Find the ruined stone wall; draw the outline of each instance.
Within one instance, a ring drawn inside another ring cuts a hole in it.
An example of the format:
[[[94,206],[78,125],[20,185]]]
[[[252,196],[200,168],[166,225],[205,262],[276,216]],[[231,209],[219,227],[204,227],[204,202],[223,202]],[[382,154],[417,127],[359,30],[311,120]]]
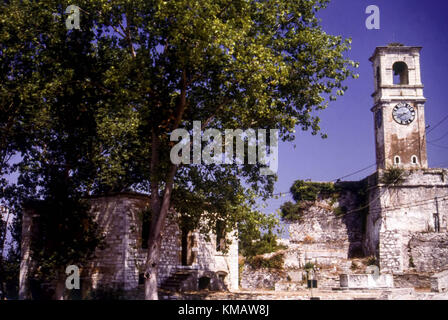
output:
[[[308,209],[305,212],[301,221],[288,224],[289,233],[291,242],[295,243],[312,242],[318,242],[325,243],[337,241],[348,242],[348,231],[343,219],[335,214],[327,201],[319,201],[314,204]]]
[[[369,211],[365,217],[363,210],[358,210],[360,203],[355,192],[348,192],[345,197],[340,197],[338,203],[331,203],[327,200],[316,201],[309,209],[305,211],[301,220],[289,224],[290,238],[289,250],[295,250],[296,265],[303,265],[306,260],[330,265],[353,256],[353,252],[363,251],[364,256],[375,256],[378,260],[382,273],[400,273],[413,271],[411,252],[409,247],[412,239],[415,245],[413,249],[416,253],[424,256],[425,248],[423,242],[419,244],[415,238],[417,234],[436,232],[443,234],[448,234],[448,171],[444,169],[417,169],[406,171],[403,176],[404,180],[400,184],[388,185],[383,184],[385,171],[381,170],[365,179],[368,192],[368,200],[366,204],[360,206]],[[426,272],[434,272],[440,269],[439,264],[443,263],[448,253],[439,250],[441,262],[433,259],[424,266],[419,269]],[[334,208],[342,204],[348,208],[346,215],[338,216],[334,214]],[[416,248],[421,244],[421,249]],[[444,245],[437,243],[439,247]]]
[[[431,291],[434,292],[447,292],[448,290],[448,270],[433,275],[431,278]]]
[[[147,249],[142,249],[142,213],[149,205],[149,197],[141,194],[124,193],[110,196],[90,198],[91,211],[98,224],[101,233],[104,237],[104,246],[95,250],[94,256],[87,265],[81,266],[81,275],[84,287],[94,289],[102,287],[130,290],[138,287],[139,279],[144,271]],[[181,236],[176,213],[171,210],[166,221],[163,236],[158,274],[158,281],[159,285],[178,269],[185,268],[195,270],[199,275],[204,272],[223,272],[227,275],[225,281],[229,289],[238,289],[238,245],[235,235],[228,235],[232,242],[227,253],[216,251],[214,236],[209,237],[213,240],[208,242],[203,235],[194,232],[195,240],[193,250],[196,256],[192,266],[183,266],[181,262]],[[29,256],[29,242],[32,225],[32,211],[25,211],[22,228],[22,255],[20,279],[21,298],[26,298],[30,292],[27,283],[29,268],[32,263]]]
[[[350,257],[362,254],[363,220],[363,215],[361,211],[357,210],[359,203],[355,193],[351,192],[343,192],[336,201],[331,199],[322,199],[317,201],[305,210],[300,221],[292,222],[288,223],[291,249],[299,252],[298,257],[298,261],[313,260],[318,260],[324,264],[335,262],[333,258],[340,259],[346,259]],[[338,209],[344,208],[344,212],[335,212]]]
[[[306,282],[303,282],[303,277],[306,273],[304,266],[308,263],[314,264],[319,270],[318,287],[331,287],[335,286],[336,273],[349,269],[351,264],[349,258],[362,255],[362,245],[364,222],[364,212],[356,209],[363,205],[356,188],[363,183],[349,183],[351,190],[340,191],[336,197],[320,198],[303,211],[298,221],[288,222],[289,236],[289,241],[281,241],[287,248],[284,253],[283,277],[269,275],[269,279],[278,278],[279,284],[275,289],[280,290],[286,290],[306,286]],[[250,276],[255,284],[258,274],[251,275],[249,271],[243,277]],[[264,286],[263,281],[257,280]]]
[[[368,214],[366,218],[365,233],[363,243],[364,252],[366,256],[379,256],[379,237],[382,224],[381,207],[381,196],[385,191],[380,187],[369,188],[369,210]]]
[[[438,272],[448,270],[448,233],[417,233],[412,235],[409,244],[409,256],[414,267],[417,272]]]
[[[266,269],[266,268],[259,269],[255,269],[246,264],[243,269],[241,277],[241,288],[245,290],[252,290],[263,289],[274,290],[277,283],[287,280],[287,275],[285,271],[281,270]]]
[[[397,185],[387,186],[380,184],[371,190],[369,213],[366,226],[366,237],[364,243],[367,252],[374,253],[379,258],[379,262],[382,272],[400,273],[405,272],[412,268],[409,253],[409,244],[412,237],[418,233],[436,231],[435,215],[438,211],[438,225],[440,233],[448,233],[448,180],[447,171],[443,169],[421,169],[408,171],[404,176],[404,181]],[[380,170],[380,175],[384,175],[384,171]],[[434,198],[438,197],[437,206]]]

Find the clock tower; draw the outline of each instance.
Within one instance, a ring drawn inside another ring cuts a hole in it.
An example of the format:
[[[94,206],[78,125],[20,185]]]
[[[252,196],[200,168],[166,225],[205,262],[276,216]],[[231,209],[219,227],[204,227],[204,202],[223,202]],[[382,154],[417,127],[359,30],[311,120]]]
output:
[[[423,85],[421,81],[420,64],[420,55],[421,47],[405,46],[398,44],[394,44],[384,47],[377,47],[373,55],[370,59],[373,65],[374,75],[374,86],[375,90],[373,94],[374,104],[371,110],[374,118],[377,169],[385,169],[393,167],[399,167],[404,169],[421,168],[428,168],[426,148],[424,105],[426,100],[423,95]]]

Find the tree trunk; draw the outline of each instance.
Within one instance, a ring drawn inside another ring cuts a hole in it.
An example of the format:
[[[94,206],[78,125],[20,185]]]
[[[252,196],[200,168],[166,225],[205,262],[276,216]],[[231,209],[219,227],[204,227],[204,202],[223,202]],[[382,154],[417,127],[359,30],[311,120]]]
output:
[[[54,296],[54,300],[64,300],[65,281],[65,279],[64,278],[60,278],[62,279],[58,279],[55,290]]]
[[[162,238],[160,234],[157,238],[159,239],[151,239],[156,237],[150,236],[148,243],[148,249],[149,249],[146,268],[145,277],[145,300],[158,300],[158,287],[157,283],[158,275],[158,263],[160,258],[160,254],[161,240]]]
[[[151,199],[152,219],[148,243],[148,252],[145,270],[145,300],[158,300],[157,273],[159,263],[163,229],[168,212],[170,208],[171,193],[173,188],[174,178],[177,169],[177,165],[172,165],[166,180],[165,188],[162,201],[159,195],[159,179],[158,175],[159,163],[159,147],[160,141],[157,130],[153,128],[151,133],[152,137],[151,163],[150,167],[151,175]],[[176,117],[173,129],[177,129],[181,121],[186,105],[187,79],[187,73],[183,69],[181,81],[181,93],[178,106],[176,113]]]
[[[160,252],[164,226],[167,215],[170,208],[171,193],[173,188],[173,180],[178,166],[173,165],[168,176],[162,202],[159,211],[152,212],[153,217],[151,224],[151,228],[148,241],[148,252],[145,271],[145,300],[158,300],[157,279],[157,273],[160,256]],[[155,201],[156,197],[151,197],[151,202]]]

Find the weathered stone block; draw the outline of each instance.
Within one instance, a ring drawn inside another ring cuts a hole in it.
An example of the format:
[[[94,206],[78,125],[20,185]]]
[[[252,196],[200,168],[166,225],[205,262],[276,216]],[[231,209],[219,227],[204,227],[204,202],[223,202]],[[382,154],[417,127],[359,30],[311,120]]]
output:
[[[447,292],[448,290],[448,270],[441,272],[434,275],[430,278],[431,286],[431,291],[436,292]]]
[[[393,276],[390,274],[382,274],[378,276],[375,276],[371,274],[340,274],[340,287],[347,288],[367,289],[386,288],[393,288],[394,284]]]

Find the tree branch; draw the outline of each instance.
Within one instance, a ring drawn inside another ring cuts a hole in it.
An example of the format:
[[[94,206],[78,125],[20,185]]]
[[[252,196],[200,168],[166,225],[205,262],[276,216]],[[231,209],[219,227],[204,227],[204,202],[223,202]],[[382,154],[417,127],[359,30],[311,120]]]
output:
[[[122,29],[125,33],[126,35],[125,37],[127,40],[129,47],[130,48],[132,57],[135,58],[136,56],[135,50],[133,46],[130,30],[129,26],[129,22],[126,15],[125,16],[127,23],[127,25],[125,29],[120,21],[119,24]]]

